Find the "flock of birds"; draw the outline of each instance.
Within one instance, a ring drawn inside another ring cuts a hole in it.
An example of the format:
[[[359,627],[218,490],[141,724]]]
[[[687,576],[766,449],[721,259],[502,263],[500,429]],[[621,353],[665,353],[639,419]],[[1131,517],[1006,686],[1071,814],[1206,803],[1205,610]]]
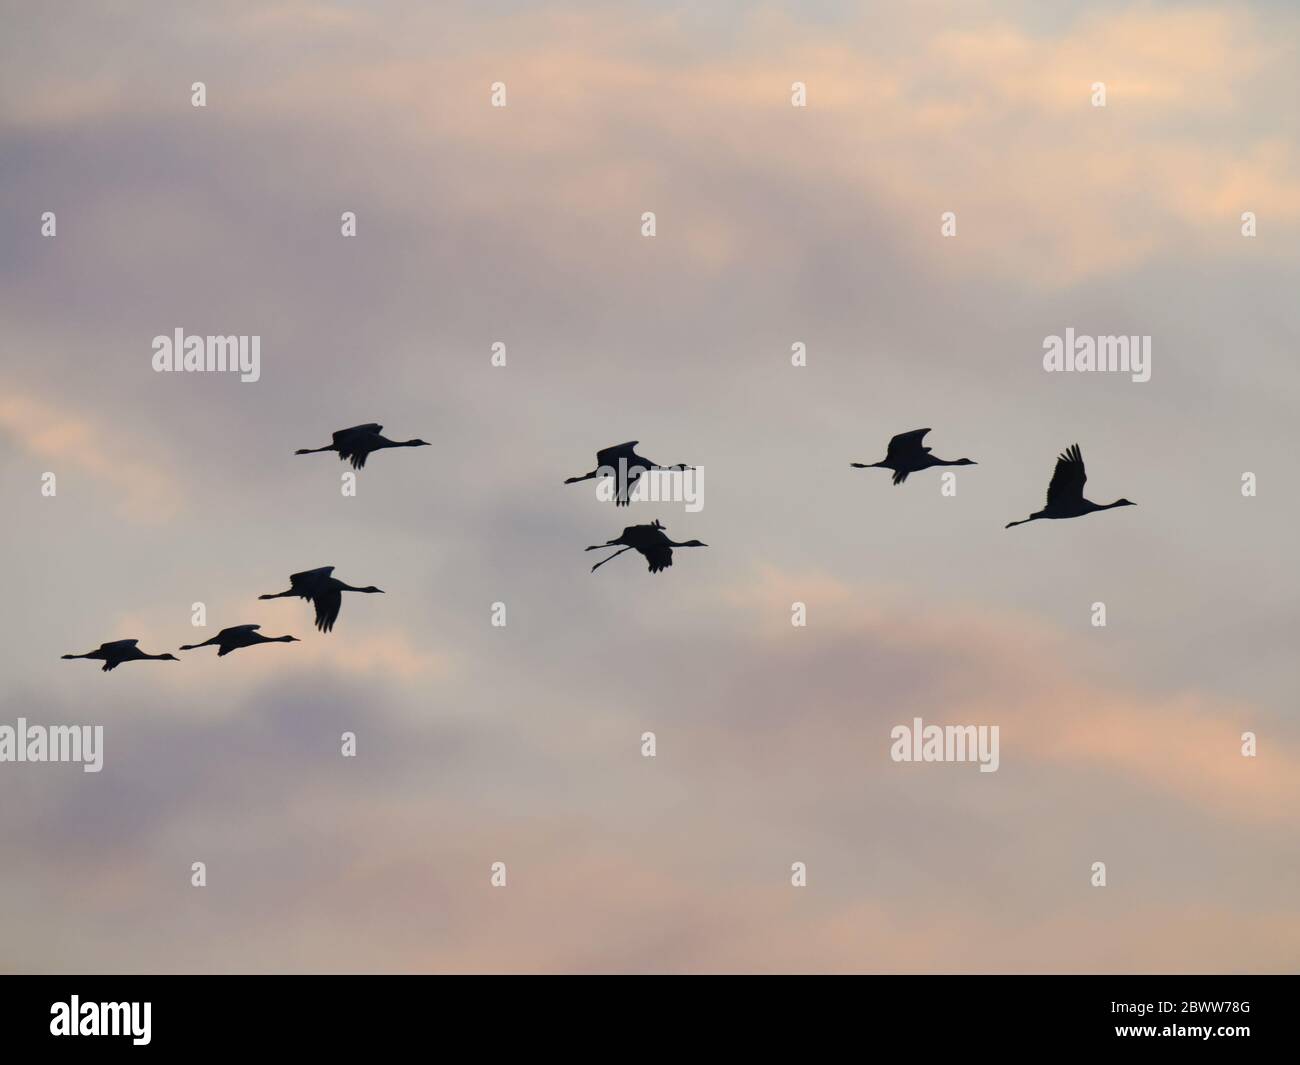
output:
[[[1022,520],[1009,522],[1007,528],[1039,519],[1065,519],[1083,516],[1093,512],[1135,505],[1124,497],[1108,504],[1097,504],[1083,497],[1083,489],[1087,479],[1081,452],[1077,442],[1059,455],[1047,490],[1045,507]],[[850,463],[853,468],[885,468],[893,471],[893,484],[900,485],[912,473],[938,466],[960,466],[977,464],[971,459],[944,460],[933,456],[929,447],[922,446],[921,441],[932,430],[925,428],[896,435],[889,442],[885,459],[872,464]]]
[[[1086,474],[1081,451],[1076,443],[1059,456],[1047,491],[1045,507],[1022,520],[1008,523],[1006,529],[1040,519],[1067,519],[1135,503],[1123,498],[1108,504],[1097,504],[1083,497]],[[382,595],[382,590],[373,586],[355,587],[334,577],[332,565],[292,574],[288,590],[258,596],[260,600],[294,597],[313,603],[317,628],[324,633],[332,631],[341,608],[343,591]],[[651,471],[684,471],[694,468],[686,465],[662,466],[636,453],[637,440],[598,450],[595,470],[565,480],[565,485],[604,477],[615,480],[614,505],[627,506],[640,479]],[[663,524],[656,520],[651,523],[625,527],[620,537],[587,547],[585,551],[619,548],[590,568],[592,572],[630,549],[645,557],[650,573],[657,573],[673,565],[673,548],[709,546],[696,539],[678,543],[668,538]],[[938,466],[960,466],[977,464],[969,458],[946,460],[935,457],[922,442],[929,428],[899,434],[890,439],[884,460],[873,463],[850,463],[856,469],[881,468],[893,471],[893,484],[901,485],[910,474]],[[392,441],[382,436],[382,425],[371,423],[333,432],[330,446],[296,450],[296,455],[333,451],[359,471],[374,451],[398,447],[431,446],[424,440]],[[271,637],[262,635],[258,624],[245,624],[225,628],[203,643],[181,646],[179,650],[188,651],[210,646],[218,647],[218,657],[258,644],[298,642],[293,635]],[[150,654],[140,650],[136,638],[108,642],[85,654],[64,654],[62,658],[100,660],[106,673],[127,661],[158,660],[179,661],[172,653]]]

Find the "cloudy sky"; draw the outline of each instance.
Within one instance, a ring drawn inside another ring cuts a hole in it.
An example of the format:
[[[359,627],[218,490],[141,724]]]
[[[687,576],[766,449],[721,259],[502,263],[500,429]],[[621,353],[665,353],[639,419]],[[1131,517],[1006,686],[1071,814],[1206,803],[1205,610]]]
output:
[[[1295,474],[1300,214],[1300,17],[1289,3],[584,4],[295,3],[0,4],[0,474],[7,550],[0,720],[104,725],[105,769],[0,763],[0,968],[21,971],[401,971],[662,972],[1293,971],[1300,958],[1300,761]],[[595,449],[631,438],[657,461],[704,466],[704,509],[640,503],[630,516],[709,543],[655,577],[631,554],[592,575],[583,546],[616,537],[629,518],[563,478],[591,469]],[[1001,769],[892,763],[889,730],[914,719],[1000,726]],[[1065,331],[1152,337],[1152,379],[1043,373],[1042,342]],[[151,340],[174,331],[261,336],[261,378],[152,372]],[[303,643],[100,670],[58,657],[126,636],[159,653],[250,621]],[[1056,453],[1077,440],[1089,465],[1088,496],[1139,505],[1075,521],[1002,527],[1040,507]],[[306,603],[256,600],[298,570],[324,565],[386,596],[349,596],[333,634],[314,632]],[[345,498],[335,456],[291,454],[370,420],[434,447],[377,455]],[[937,455],[975,458],[945,498],[934,470],[894,488],[875,462],[892,434],[923,426]]]

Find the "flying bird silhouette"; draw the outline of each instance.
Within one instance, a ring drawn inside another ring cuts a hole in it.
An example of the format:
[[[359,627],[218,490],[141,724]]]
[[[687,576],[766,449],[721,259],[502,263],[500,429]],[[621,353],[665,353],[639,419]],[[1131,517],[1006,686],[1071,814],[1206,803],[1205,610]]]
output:
[[[67,654],[60,656],[64,659],[90,659],[104,662],[102,671],[110,671],[125,662],[144,660],[159,660],[180,661],[174,655],[167,653],[156,655],[149,654],[139,650],[137,638],[102,643],[98,649],[84,654]]]
[[[630,496],[643,474],[650,470],[667,470],[682,471],[694,468],[686,465],[662,466],[636,453],[634,448],[640,441],[631,441],[599,450],[596,454],[596,469],[583,475],[567,478],[564,483],[570,484],[601,477],[613,476],[617,483],[615,505],[627,506],[630,502]]]
[[[182,645],[179,650],[186,651],[208,646],[218,646],[218,657],[222,657],[238,649],[271,642],[298,642],[297,638],[290,635],[278,637],[269,637],[259,634],[260,624],[247,624],[222,629],[213,637],[197,645]]]
[[[1084,498],[1082,493],[1087,478],[1079,447],[1076,443],[1059,456],[1047,492],[1045,508],[1022,520],[1008,523],[1006,529],[1038,519],[1059,519],[1076,517],[1117,507],[1136,505],[1123,497],[1109,504],[1099,505]]]
[[[592,572],[609,561],[628,550],[634,549],[647,559],[649,572],[656,573],[672,565],[672,549],[679,547],[704,547],[709,546],[698,539],[680,543],[670,540],[663,531],[665,527],[656,519],[653,523],[626,527],[620,537],[602,544],[586,547],[586,551],[597,550],[612,546],[623,545],[621,549],[592,567]]]
[[[332,443],[323,447],[297,450],[294,454],[299,455],[336,450],[341,460],[350,460],[354,470],[363,468],[369,455],[377,450],[398,447],[431,446],[428,442],[418,439],[403,441],[392,441],[380,435],[383,427],[375,422],[333,432]]]
[[[888,444],[886,458],[880,462],[869,464],[851,463],[852,468],[885,468],[894,471],[893,484],[898,485],[904,482],[909,474],[937,466],[952,466],[977,464],[966,457],[956,460],[942,460],[931,455],[931,448],[922,446],[921,441],[930,430],[926,428],[899,434],[893,437]]]
[[[259,595],[261,600],[296,596],[314,603],[317,628],[323,632],[331,632],[341,608],[341,593],[345,591],[382,594],[382,590],[373,586],[361,588],[351,586],[331,576],[334,567],[329,566],[290,575],[291,586],[288,590],[278,593]]]

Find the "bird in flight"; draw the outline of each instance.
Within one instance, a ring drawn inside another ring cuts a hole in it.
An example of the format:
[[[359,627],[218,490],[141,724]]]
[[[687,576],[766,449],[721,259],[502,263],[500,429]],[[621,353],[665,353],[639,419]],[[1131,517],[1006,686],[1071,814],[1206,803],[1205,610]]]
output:
[[[1076,443],[1059,456],[1047,492],[1045,508],[1020,521],[1013,521],[1007,524],[1006,529],[1038,519],[1056,519],[1071,518],[1117,507],[1136,505],[1123,497],[1109,504],[1099,505],[1084,498],[1082,493],[1087,478],[1079,447]]]
[[[274,642],[298,642],[296,637],[289,635],[278,637],[269,637],[259,634],[260,624],[247,624],[222,629],[213,637],[197,645],[183,645],[178,649],[186,651],[208,646],[218,646],[218,657],[222,657],[238,649],[255,645]]]
[[[596,468],[588,473],[565,479],[565,485],[602,477],[615,477],[617,486],[615,505],[626,506],[630,504],[630,497],[641,477],[649,470],[663,470],[682,471],[694,468],[686,465],[661,466],[651,460],[637,454],[634,450],[639,441],[631,441],[599,450],[596,454]]]
[[[332,443],[323,447],[297,450],[294,454],[299,455],[329,451],[337,452],[341,460],[350,460],[354,470],[363,468],[369,455],[377,450],[398,447],[431,446],[428,442],[418,439],[403,441],[392,441],[380,435],[383,427],[375,422],[333,432]]]
[[[709,546],[698,539],[680,543],[670,540],[663,531],[665,527],[656,519],[653,523],[626,527],[620,537],[599,545],[588,546],[585,551],[597,550],[622,545],[620,549],[592,567],[592,572],[609,561],[628,550],[634,549],[647,559],[649,572],[656,573],[672,565],[672,549],[679,547],[704,547]]]
[[[894,471],[893,484],[898,485],[904,482],[909,474],[937,466],[955,466],[977,464],[968,458],[953,460],[943,460],[932,456],[930,447],[923,447],[920,442],[931,429],[925,428],[895,435],[889,442],[885,459],[873,464],[851,463],[852,468],[885,468]]]
[[[331,632],[341,608],[341,593],[345,591],[382,594],[382,590],[373,586],[360,588],[351,586],[331,576],[334,567],[328,566],[290,575],[290,588],[284,592],[260,595],[259,599],[264,600],[282,597],[298,597],[312,602],[315,608],[317,628],[323,632]]]
[[[82,654],[66,654],[60,657],[64,659],[90,659],[104,662],[103,671],[111,671],[126,661],[157,660],[180,661],[174,655],[167,653],[156,655],[146,653],[138,649],[138,639],[126,639],[101,644],[98,649]]]

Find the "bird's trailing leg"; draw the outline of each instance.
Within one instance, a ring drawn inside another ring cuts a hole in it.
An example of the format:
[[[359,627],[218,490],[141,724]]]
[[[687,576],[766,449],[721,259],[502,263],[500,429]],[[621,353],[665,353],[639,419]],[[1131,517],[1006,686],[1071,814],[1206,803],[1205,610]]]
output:
[[[630,547],[623,547],[612,555],[594,565],[590,571],[594,573],[598,568],[614,558],[631,549]],[[598,548],[589,548],[586,550],[596,549],[600,549]]]

